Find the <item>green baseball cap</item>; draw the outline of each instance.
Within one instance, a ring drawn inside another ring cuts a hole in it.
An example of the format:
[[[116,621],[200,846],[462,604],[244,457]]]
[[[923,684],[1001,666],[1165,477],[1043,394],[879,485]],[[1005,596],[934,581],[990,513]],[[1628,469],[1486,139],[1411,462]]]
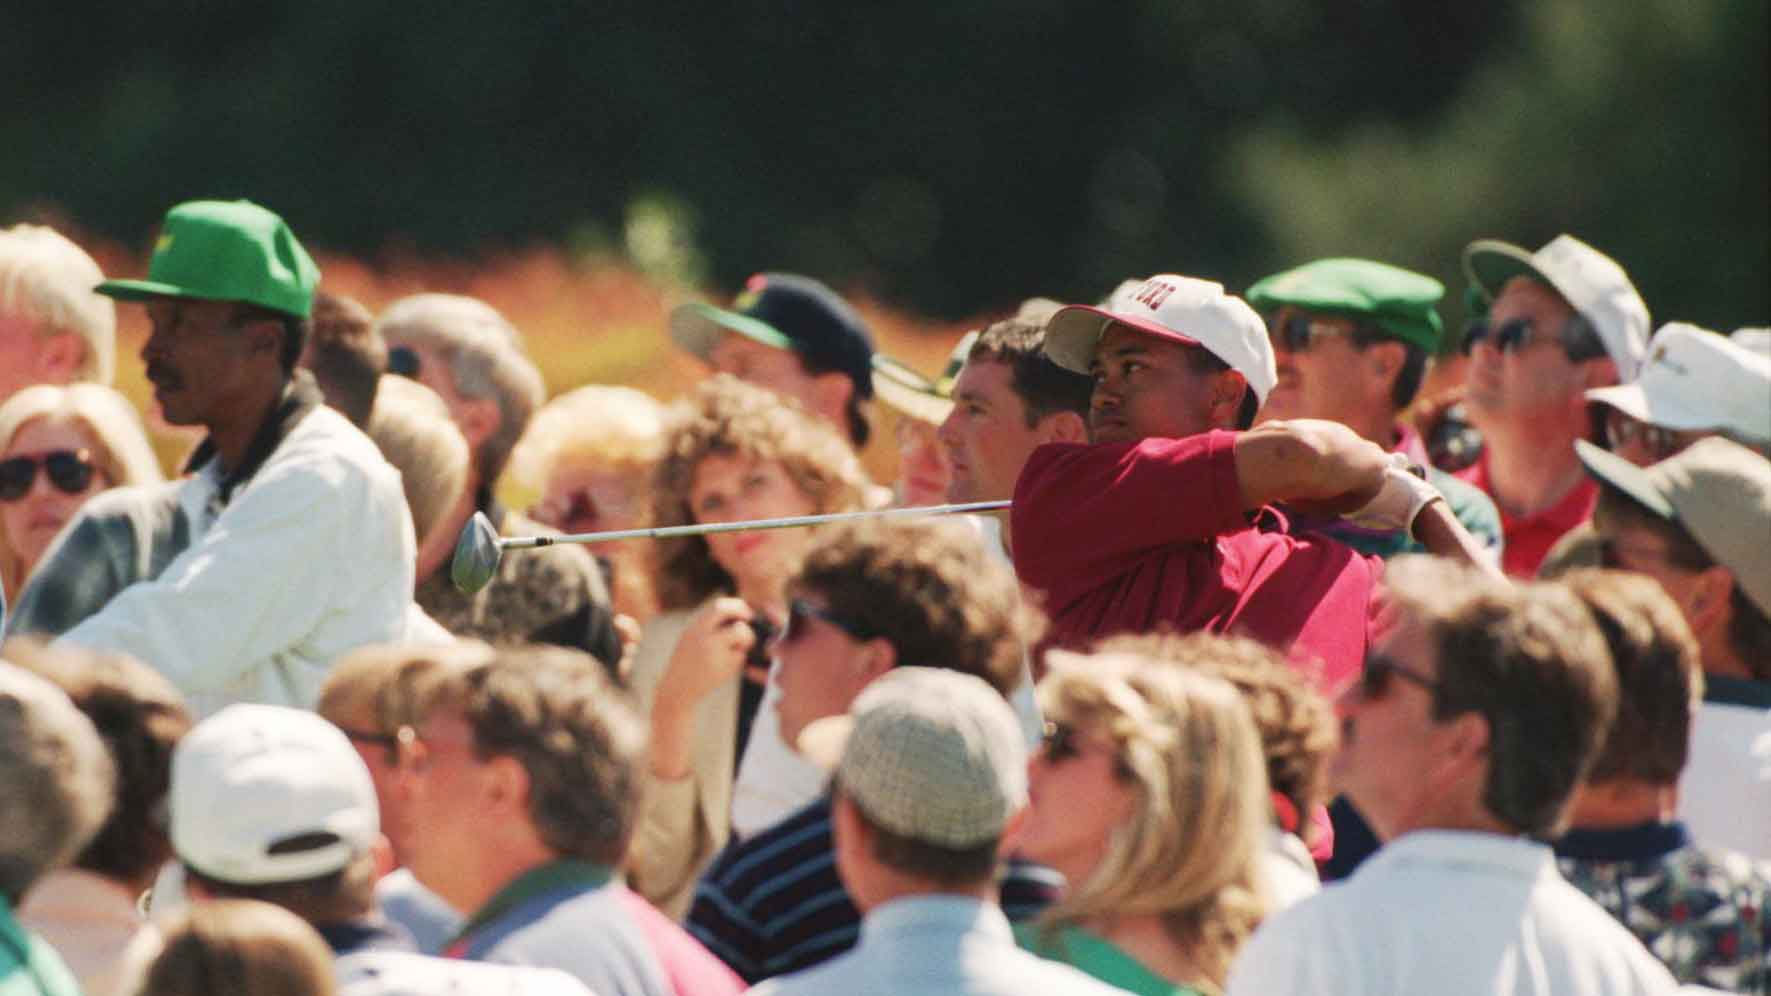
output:
[[[1444,326],[1435,306],[1445,293],[1442,283],[1430,277],[1378,262],[1353,258],[1320,259],[1262,279],[1250,288],[1244,298],[1257,309],[1267,312],[1286,305],[1308,312],[1368,321],[1396,338],[1419,346],[1430,352],[1437,350]]]
[[[144,280],[109,280],[97,286],[97,292],[122,300],[144,300],[159,297],[245,302],[305,319],[309,316],[320,271],[279,215],[249,201],[193,201],[174,206],[164,218]]]

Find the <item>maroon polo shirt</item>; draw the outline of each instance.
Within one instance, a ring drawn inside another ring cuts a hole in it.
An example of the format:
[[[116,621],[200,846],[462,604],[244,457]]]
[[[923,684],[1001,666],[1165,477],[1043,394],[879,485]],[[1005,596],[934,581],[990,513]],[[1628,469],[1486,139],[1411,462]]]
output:
[[[1017,482],[1011,515],[1015,567],[1022,582],[1041,593],[1052,623],[1048,644],[1084,650],[1099,638],[1123,632],[1148,632],[1164,624],[1182,632],[1200,630],[1250,636],[1281,650],[1332,697],[1359,674],[1370,637],[1382,562],[1325,537],[1289,534],[1282,517],[1267,509],[1252,517],[1244,512],[1232,449],[1238,432],[1214,431],[1181,439],[1150,438],[1133,444],[1047,444],[1033,451]]]

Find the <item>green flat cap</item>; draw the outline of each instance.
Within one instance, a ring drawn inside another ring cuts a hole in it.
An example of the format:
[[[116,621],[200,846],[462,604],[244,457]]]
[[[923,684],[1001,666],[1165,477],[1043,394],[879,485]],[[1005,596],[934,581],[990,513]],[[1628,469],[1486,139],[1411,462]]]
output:
[[[1366,320],[1399,339],[1419,346],[1430,352],[1437,350],[1444,326],[1435,306],[1445,293],[1442,283],[1430,277],[1371,260],[1348,258],[1321,259],[1262,279],[1249,289],[1244,298],[1258,310],[1269,311],[1288,305],[1308,312]]]
[[[96,292],[124,300],[141,300],[162,297],[244,302],[307,319],[319,277],[319,269],[280,216],[254,203],[243,201],[191,201],[172,207],[163,221],[145,280],[109,280],[97,286]]]

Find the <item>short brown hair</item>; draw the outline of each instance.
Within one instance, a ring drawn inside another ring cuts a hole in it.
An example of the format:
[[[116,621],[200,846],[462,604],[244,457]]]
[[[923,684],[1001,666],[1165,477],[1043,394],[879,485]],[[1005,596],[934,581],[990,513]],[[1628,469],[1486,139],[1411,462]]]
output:
[[[45,679],[0,660],[0,897],[15,904],[44,873],[59,868],[80,852],[102,826],[110,808],[114,792],[114,764],[90,720],[72,705],[66,694]]]
[[[92,722],[116,766],[117,775],[112,812],[91,842],[75,860],[74,866],[127,883],[142,877],[172,856],[172,850],[163,821],[155,817],[163,808],[170,783],[171,757],[176,745],[194,722],[177,690],[159,673],[133,658],[70,646],[48,647],[27,638],[14,638],[1,650],[7,660],[58,685]]]
[[[541,840],[562,856],[614,866],[622,862],[634,827],[640,798],[647,728],[628,695],[611,681],[604,666],[588,653],[555,646],[499,648],[490,652],[469,640],[463,652],[481,656],[479,663],[434,669],[421,678],[416,696],[417,715],[425,718],[440,710],[457,710],[472,729],[476,756],[485,759],[501,755],[518,760],[530,778],[528,813]]]
[[[1586,779],[1590,784],[1629,778],[1658,785],[1675,785],[1687,760],[1692,717],[1702,698],[1703,680],[1696,640],[1678,607],[1654,579],[1626,572],[1586,568],[1569,571],[1558,580],[1586,604],[1608,645],[1619,684],[1618,714],[1604,748]]]
[[[1489,733],[1488,771],[1481,801],[1495,818],[1520,833],[1546,837],[1561,828],[1571,794],[1598,756],[1616,712],[1617,684],[1603,639],[1591,615],[1568,588],[1552,583],[1508,585],[1452,562],[1424,555],[1392,559],[1386,570],[1386,584],[1393,603],[1422,626],[1438,660],[1438,682],[1433,694],[1433,716],[1438,721],[1473,712],[1486,719]]]
[[[315,930],[288,912],[262,902],[235,899],[195,902],[164,928],[164,945],[147,968],[138,992],[141,996],[187,996],[198,993],[251,993],[255,996],[328,996],[337,990],[330,949]]]
[[[817,512],[851,511],[862,506],[868,481],[853,451],[831,425],[808,414],[796,402],[722,373],[700,384],[693,394],[673,406],[665,433],[664,453],[654,477],[654,524],[660,527],[695,523],[688,496],[698,467],[709,455],[742,456],[750,459],[779,461],[801,491],[810,498]],[[704,537],[681,537],[657,542],[660,602],[666,609],[690,608],[716,592],[732,591],[734,581],[713,559]]]
[[[418,694],[425,679],[436,670],[469,666],[493,660],[492,649],[482,644],[468,642],[464,648],[452,644],[433,646],[406,644],[378,645],[360,648],[335,661],[319,693],[315,712],[336,726],[351,727],[368,724],[371,732],[396,737],[403,728],[415,728],[420,722]]]
[[[1044,324],[1016,317],[994,323],[983,329],[967,354],[966,362],[995,362],[1007,365],[1011,371],[1010,386],[1024,406],[1025,427],[1034,428],[1043,418],[1063,412],[1071,412],[1086,418],[1090,406],[1093,384],[1092,377],[1060,367],[1043,351]]]
[[[309,369],[322,389],[328,404],[341,412],[358,427],[367,426],[374,405],[380,378],[386,369],[388,349],[367,308],[355,299],[323,290],[315,291],[308,338],[301,364]]]
[[[1337,722],[1331,704],[1274,650],[1252,639],[1199,632],[1186,634],[1165,630],[1146,634],[1123,634],[1100,641],[1093,650],[1098,654],[1124,654],[1178,664],[1225,680],[1237,689],[1248,706],[1261,739],[1271,788],[1289,801],[1302,821],[1326,795],[1326,765],[1338,742]]]
[[[977,533],[957,521],[875,519],[829,527],[807,556],[791,587],[824,595],[832,613],[893,644],[898,664],[946,668],[981,677],[1006,697],[1019,685],[1024,649],[1038,639],[1044,621],[1024,601],[1011,569],[985,552]]]

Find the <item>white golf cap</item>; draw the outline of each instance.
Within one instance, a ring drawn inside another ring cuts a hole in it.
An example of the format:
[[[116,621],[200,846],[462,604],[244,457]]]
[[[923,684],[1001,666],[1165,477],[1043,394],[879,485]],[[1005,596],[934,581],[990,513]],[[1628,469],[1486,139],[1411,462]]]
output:
[[[1518,275],[1529,275],[1553,288],[1592,325],[1616,367],[1620,381],[1634,380],[1643,358],[1651,325],[1647,307],[1621,266],[1607,255],[1568,234],[1562,234],[1534,253],[1515,245],[1497,240],[1478,240],[1465,247],[1462,263],[1469,278],[1491,302],[1507,281]]]
[[[1089,374],[1097,345],[1110,323],[1116,322],[1169,341],[1202,347],[1242,375],[1262,404],[1276,382],[1276,364],[1267,330],[1259,315],[1242,299],[1227,293],[1219,283],[1183,276],[1164,274],[1153,276],[1131,289],[1122,284],[1102,307],[1073,305],[1060,309],[1049,321],[1042,350],[1062,368]]]
[[[1734,331],[1730,337],[1733,342],[1756,352],[1771,356],[1771,328],[1763,327],[1742,327]]]
[[[372,846],[379,832],[378,805],[369,771],[342,731],[312,712],[266,705],[238,704],[224,709],[191,729],[173,752],[170,795],[172,849],[183,862],[210,879],[243,885],[299,881],[339,871]]]
[[[1669,323],[1655,333],[1639,377],[1633,382],[1586,391],[1587,400],[1609,405],[1642,422],[1674,430],[1718,430],[1759,443],[1771,443],[1771,354],[1757,352],[1715,332],[1684,323]]]

